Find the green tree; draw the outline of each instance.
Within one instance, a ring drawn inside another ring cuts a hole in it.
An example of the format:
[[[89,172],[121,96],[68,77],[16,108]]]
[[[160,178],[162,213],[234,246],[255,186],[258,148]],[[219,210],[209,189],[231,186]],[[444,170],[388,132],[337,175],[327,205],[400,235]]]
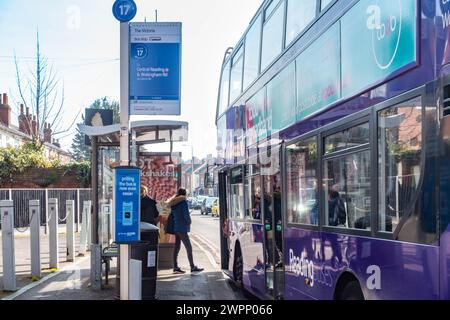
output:
[[[85,135],[79,131],[78,127],[77,127],[75,136],[74,137],[71,147],[72,151],[71,152],[72,157],[77,161],[90,161],[91,155],[91,150],[90,146],[86,145],[85,142]],[[84,124],[84,114],[82,118]]]
[[[90,146],[85,145],[85,135],[79,131],[77,127],[77,131],[72,144],[71,149],[72,149],[71,153],[75,160],[80,161],[90,161],[91,155],[91,151]],[[120,123],[120,116],[119,111],[120,109],[118,101],[108,99],[107,97],[102,97],[104,98],[97,99],[88,107],[92,109],[96,109],[113,110],[113,123],[115,124]],[[84,125],[84,116],[82,116],[82,122]]]

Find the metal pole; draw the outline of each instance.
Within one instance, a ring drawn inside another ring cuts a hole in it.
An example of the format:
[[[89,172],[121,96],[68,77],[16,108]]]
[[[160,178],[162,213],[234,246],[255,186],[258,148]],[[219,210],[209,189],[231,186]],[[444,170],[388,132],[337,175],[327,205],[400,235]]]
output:
[[[92,179],[91,183],[92,187],[92,210],[90,219],[91,219],[90,237],[91,239],[89,246],[91,253],[91,266],[90,281],[92,289],[101,290],[101,272],[102,268],[101,257],[101,246],[99,243],[99,218],[98,205],[99,201],[98,188],[98,156],[97,137],[92,137]]]
[[[3,291],[16,291],[15,260],[14,235],[14,212],[13,201],[9,200],[4,200],[0,202],[0,210],[2,225],[2,233],[3,267]]]
[[[87,244],[87,251],[90,251],[91,249],[90,247],[92,239],[92,231],[91,233],[92,228],[91,224],[92,206],[92,201],[86,201],[86,226]]]
[[[120,86],[121,90],[120,95],[120,162],[122,166],[129,166],[129,35],[129,24],[123,21],[120,25]],[[129,245],[120,245],[120,300],[129,300],[129,271],[130,249]]]
[[[75,201],[73,200],[67,200],[66,203],[66,217],[67,215],[66,224],[66,237],[67,257],[67,261],[74,261],[75,254],[74,243],[75,245],[74,228],[74,215]]]
[[[92,172],[95,174],[92,174],[92,182],[91,180],[92,188],[92,203],[91,224],[91,236],[92,244],[98,244],[99,240],[98,233],[98,197],[99,199],[98,190],[98,162],[97,137],[92,137],[91,142],[92,140]]]
[[[29,204],[31,216],[30,229],[30,233],[31,265],[31,275],[39,278],[41,277],[41,270],[40,247],[40,237],[41,233],[40,222],[40,200],[30,200]]]
[[[54,198],[48,200],[49,209],[50,213],[49,218],[49,241],[50,263],[50,268],[54,268],[59,269],[59,256],[58,258],[59,253],[58,251],[59,247],[58,228],[58,222],[59,218],[58,211],[58,199]]]

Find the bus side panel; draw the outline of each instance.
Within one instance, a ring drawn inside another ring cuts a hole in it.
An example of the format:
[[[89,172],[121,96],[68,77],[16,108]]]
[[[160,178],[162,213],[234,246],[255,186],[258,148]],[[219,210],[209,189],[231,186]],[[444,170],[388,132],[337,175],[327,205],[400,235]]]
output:
[[[440,134],[441,138],[439,171],[440,181],[440,228],[442,232],[440,240],[441,252],[440,271],[441,277],[440,281],[441,291],[441,299],[450,300],[450,115],[444,115],[441,120],[441,130]],[[444,99],[448,99],[450,92],[448,91],[450,88],[450,76],[448,76],[446,87],[447,90],[444,89]]]
[[[439,247],[426,245],[421,245],[391,241],[352,237],[347,240],[351,243],[349,252],[344,253],[345,260],[341,268],[345,268],[345,264],[349,264],[351,269],[355,270],[366,299],[400,300],[413,299],[430,300],[439,298]]]
[[[244,222],[232,221],[230,224],[230,239],[229,237],[230,253],[229,268],[227,273],[232,279],[235,259],[235,254],[239,254],[237,247],[239,246],[241,251],[243,262],[243,284],[245,289],[261,299],[265,299],[265,281],[264,258],[264,249],[263,245],[264,235],[263,225]]]
[[[285,250],[286,268],[286,299],[333,299],[336,285],[342,274],[347,271],[356,276],[366,299],[437,299],[439,295],[439,248],[435,246],[429,246],[327,233],[323,233],[322,237],[316,232],[291,228],[286,230]]]
[[[322,262],[321,256],[322,246],[321,236],[319,232],[305,230],[294,228],[287,228],[285,231],[285,245],[284,250],[285,272],[285,300],[324,299],[329,299],[332,295],[332,280],[330,272],[321,268]]]
[[[442,234],[440,243],[441,245],[441,251],[440,272],[441,276],[440,281],[440,298],[443,300],[450,300],[450,225],[446,231]],[[449,201],[450,199],[445,200]]]
[[[244,230],[240,236],[242,253],[244,266],[244,271],[243,280],[245,288],[253,294],[260,298],[265,298],[265,284],[264,253],[264,231],[261,224],[244,223]]]

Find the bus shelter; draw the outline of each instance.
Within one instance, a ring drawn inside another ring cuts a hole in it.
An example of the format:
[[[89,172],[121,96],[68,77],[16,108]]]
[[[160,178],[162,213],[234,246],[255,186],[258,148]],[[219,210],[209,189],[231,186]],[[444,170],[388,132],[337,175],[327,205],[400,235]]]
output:
[[[91,236],[91,288],[102,289],[102,262],[108,249],[114,247],[113,240],[113,225],[114,215],[112,211],[113,205],[113,186],[114,168],[120,165],[120,124],[109,126],[97,127],[78,125],[79,131],[91,138],[92,153],[91,183],[92,191]],[[147,154],[155,144],[169,143],[171,149],[167,154],[171,163],[173,154],[176,161],[182,157],[172,153],[173,143],[188,141],[188,122],[157,120],[131,121],[130,130],[130,166],[142,167],[139,159],[141,154]],[[169,239],[162,235],[161,239]]]

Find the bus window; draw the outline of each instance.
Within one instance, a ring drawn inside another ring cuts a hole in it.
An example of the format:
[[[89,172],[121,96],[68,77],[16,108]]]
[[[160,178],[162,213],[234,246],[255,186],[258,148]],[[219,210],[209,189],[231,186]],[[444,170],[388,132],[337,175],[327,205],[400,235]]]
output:
[[[231,188],[231,217],[237,219],[242,219],[244,215],[244,189],[242,184],[238,184],[236,185],[232,185]]]
[[[316,15],[317,4],[317,0],[304,0],[300,1],[296,0],[288,0],[287,18],[286,27],[286,45],[289,45],[314,19]]]
[[[284,12],[285,4],[283,0],[280,4],[270,16],[270,17],[266,14],[263,30],[262,47],[261,66],[261,70],[265,70],[274,60],[282,51],[283,41],[284,17]]]
[[[321,0],[321,11],[322,11],[327,8],[330,3],[334,1],[332,0]]]
[[[256,175],[247,178],[247,183],[248,193],[247,191],[248,203],[246,213],[246,218],[253,220],[261,220],[262,211],[262,194],[260,176]]]
[[[335,158],[325,161],[324,168],[324,181],[326,194],[324,196],[326,224],[332,226],[342,227],[356,229],[365,229],[370,230],[370,211],[371,207],[370,196],[371,185],[370,184],[370,155],[369,151],[366,151]]]
[[[234,101],[242,92],[242,85],[243,63],[243,45],[242,44],[232,59],[231,75],[230,82],[230,103],[234,102]]]
[[[220,87],[219,110],[219,115],[220,115],[226,111],[229,105],[229,100],[230,78],[230,68],[231,60],[229,60],[227,64],[225,66],[222,72],[221,82]]]
[[[236,219],[244,219],[244,196],[243,173],[243,167],[239,166],[231,170],[230,183],[230,217]]]
[[[378,115],[379,184],[379,211],[380,215],[379,230],[386,232],[394,232],[402,217],[406,215],[408,208],[411,204],[416,193],[421,175],[422,135],[422,115],[421,100],[419,97],[401,104],[381,111]]]
[[[358,147],[369,143],[369,122],[361,125],[353,127],[347,130],[341,131],[337,133],[325,138],[325,155],[342,150]]]
[[[312,138],[287,147],[287,204],[288,222],[313,225],[318,225],[317,177],[317,143],[316,138]]]
[[[256,79],[259,74],[260,56],[261,32],[261,15],[259,15],[248,32],[246,36],[245,43],[244,74],[243,83],[243,88],[245,89]]]
[[[369,138],[369,124],[366,123],[338,133],[325,138],[325,152],[323,172],[323,178],[324,192],[323,199],[325,206],[325,224],[329,226],[357,229],[371,230],[370,220],[371,204],[371,200],[370,193],[371,189]],[[335,151],[348,151],[342,155],[336,156]]]

